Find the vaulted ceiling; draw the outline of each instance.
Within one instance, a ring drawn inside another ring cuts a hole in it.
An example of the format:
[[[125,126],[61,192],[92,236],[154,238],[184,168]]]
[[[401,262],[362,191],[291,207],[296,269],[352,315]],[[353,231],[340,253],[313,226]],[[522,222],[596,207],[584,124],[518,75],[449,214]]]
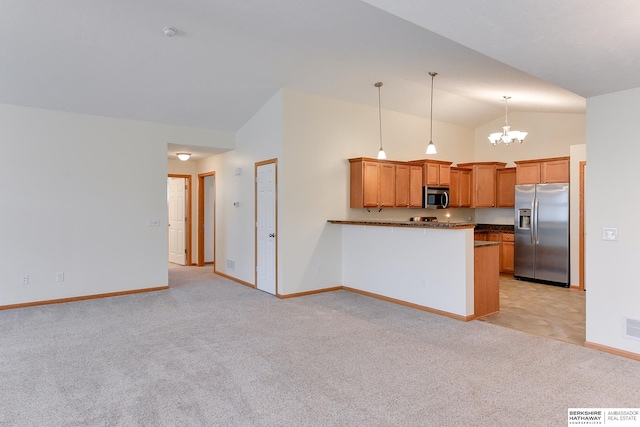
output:
[[[242,0],[136,0],[89,1],[83,0],[3,0],[0,9],[0,102],[75,112],[231,131],[239,129],[267,100],[284,87],[365,104],[377,105],[376,81],[383,81],[383,108],[428,117],[429,109],[430,71],[436,71],[434,119],[475,127],[503,115],[502,95],[511,95],[510,111],[584,113],[586,97],[640,86],[640,32],[634,22],[640,14],[640,3],[630,0],[542,0],[519,2],[480,0]],[[175,37],[166,37],[161,30],[168,25],[178,29]]]

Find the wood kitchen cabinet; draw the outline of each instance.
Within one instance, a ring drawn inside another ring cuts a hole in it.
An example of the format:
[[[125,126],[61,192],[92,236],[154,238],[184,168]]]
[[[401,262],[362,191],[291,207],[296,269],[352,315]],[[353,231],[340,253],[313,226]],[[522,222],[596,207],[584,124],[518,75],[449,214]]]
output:
[[[413,163],[418,163],[423,165],[423,186],[449,187],[451,183],[450,180],[450,170],[452,162],[436,160],[421,159],[410,161]]]
[[[395,178],[396,178],[395,169],[396,165],[392,162],[388,162],[364,158],[358,158],[354,159],[349,159],[350,163],[350,208],[377,207],[394,207],[396,200],[395,193],[396,189]]]
[[[560,183],[569,182],[569,157],[560,157],[558,158],[539,159],[519,161],[515,161],[516,167],[516,184]]]
[[[471,169],[457,168],[452,167],[450,170],[450,207],[453,208],[470,207],[471,203]]]
[[[502,233],[498,232],[490,232],[488,233],[487,234],[487,241],[501,242],[502,240]]]
[[[500,273],[513,273],[514,269],[514,233],[494,232],[481,232],[474,232],[474,240],[500,242],[499,251],[499,269]]]
[[[502,233],[502,240],[500,258],[500,272],[509,273],[514,273],[514,233]]]
[[[496,178],[497,170],[505,167],[507,163],[495,162],[477,162],[473,163],[458,164],[458,167],[471,169],[471,208],[496,207]]]
[[[410,165],[410,192],[409,207],[416,208],[422,208],[423,196],[423,167],[420,165]]]
[[[509,207],[515,207],[515,196],[516,174],[516,168],[505,168],[496,170],[496,183],[497,191],[496,206],[500,208]]]
[[[395,206],[400,207],[409,207],[410,203],[410,177],[411,179],[410,169],[409,165],[399,164],[395,164]]]
[[[422,189],[423,169],[421,165],[413,165],[406,163],[395,163],[395,207],[403,207],[422,208]]]
[[[499,250],[498,246],[474,247],[474,314],[476,318],[486,316],[495,313],[499,311]]]
[[[452,162],[426,162],[425,165],[424,174],[425,178],[424,179],[425,185],[430,186],[450,186],[450,166]]]
[[[487,233],[483,232],[474,232],[474,240],[477,241],[486,241],[487,239]]]

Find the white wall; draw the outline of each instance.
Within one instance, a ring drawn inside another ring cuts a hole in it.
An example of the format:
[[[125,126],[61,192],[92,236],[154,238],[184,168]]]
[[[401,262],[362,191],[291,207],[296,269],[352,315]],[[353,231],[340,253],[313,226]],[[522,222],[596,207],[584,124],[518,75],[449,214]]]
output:
[[[579,244],[580,232],[579,228],[580,216],[580,161],[586,161],[586,143],[579,145],[574,145],[570,147],[570,154],[571,158],[570,163],[570,237],[571,241],[570,248],[570,281],[572,286],[578,287],[580,283],[579,270]],[[586,178],[585,180],[585,189],[586,187]]]
[[[624,316],[640,320],[640,287],[638,283],[637,264],[640,257],[640,230],[638,226],[638,214],[640,207],[637,186],[640,181],[640,171],[637,160],[640,156],[640,147],[636,135],[637,118],[640,114],[640,88],[624,91],[587,99],[587,147],[588,181],[585,200],[586,241],[587,341],[640,354],[640,342],[622,337],[622,323]],[[618,229],[618,241],[602,241],[601,236],[602,227],[613,227]]]
[[[282,90],[265,104],[236,134],[236,149],[222,154],[198,161],[197,166],[198,173],[216,171],[216,270],[222,273],[251,284],[255,284],[255,201],[254,197],[255,179],[255,162],[278,158],[278,175],[285,168],[282,157],[283,121]],[[278,232],[286,229],[279,211]],[[235,268],[231,269],[227,267],[227,260],[235,261]],[[279,257],[279,277],[282,277],[282,261]],[[278,189],[280,199],[282,191],[281,181],[279,176]],[[239,176],[234,173],[237,167],[241,172]],[[239,202],[238,207],[234,206],[234,202]],[[278,243],[282,245],[280,234]]]
[[[166,201],[167,141],[185,144],[207,145],[215,133],[203,130],[5,105],[0,105],[0,151],[0,208],[4,225],[0,233],[0,305],[7,305],[154,287],[167,285],[167,205]],[[19,277],[29,274],[29,285],[19,285]],[[64,282],[55,282],[55,272],[64,272]],[[158,222],[158,227],[149,227],[147,223],[151,219]]]
[[[501,144],[494,147],[487,138],[490,133],[499,132],[504,124],[504,116],[475,129],[475,161],[494,161],[507,163],[507,167],[515,166],[514,160],[522,160],[570,156],[570,145],[584,144],[586,140],[586,117],[582,114],[523,113],[509,113],[509,123],[512,129],[529,132],[523,144],[514,143],[507,146]]]
[[[374,227],[347,225],[330,225],[341,229],[344,267],[343,272],[344,286],[357,289],[465,317],[474,315],[474,262],[473,229],[433,229],[409,227]]]

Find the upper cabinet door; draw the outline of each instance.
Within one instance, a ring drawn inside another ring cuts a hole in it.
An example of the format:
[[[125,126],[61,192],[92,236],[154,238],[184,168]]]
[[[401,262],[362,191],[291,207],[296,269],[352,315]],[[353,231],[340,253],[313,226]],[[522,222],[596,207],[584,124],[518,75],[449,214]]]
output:
[[[450,170],[450,193],[449,191],[450,199],[450,207],[452,208],[456,207],[460,207],[459,179],[460,172],[457,170]]]
[[[540,166],[538,162],[528,163],[518,164],[516,170],[516,184],[536,184],[540,182]]]
[[[474,183],[475,207],[495,207],[495,187],[496,167],[492,165],[476,165],[473,170],[474,175],[473,179]]]
[[[438,164],[434,163],[425,163],[425,175],[426,177],[425,181],[427,186],[435,186],[439,185],[439,171],[440,169]]]
[[[440,164],[439,167],[439,185],[442,186],[449,186],[451,185],[450,174],[450,165],[446,165]]]
[[[424,185],[429,186],[439,186],[446,187],[450,186],[450,168],[451,162],[437,161],[425,161],[424,166]]]
[[[564,183],[569,182],[569,157],[558,157],[560,158],[537,159],[531,160],[515,161],[516,165],[516,184],[560,183]]]
[[[422,208],[423,188],[423,168],[420,166],[416,166],[412,165],[410,168],[410,207]]]
[[[497,176],[496,180],[497,184],[497,207],[515,207],[515,192],[516,172],[516,168],[497,169]]]
[[[541,162],[541,183],[564,183],[569,182],[569,160],[552,160],[548,161]]]
[[[409,207],[410,193],[410,167],[407,165],[396,164],[395,167],[395,207]]]
[[[379,199],[379,207],[395,207],[395,164],[382,163],[380,164]]]
[[[458,186],[459,192],[459,207],[471,207],[471,170],[460,170],[459,173],[459,182]]]
[[[379,203],[379,193],[380,171],[380,164],[369,162],[364,162],[363,167],[363,207],[377,207]]]

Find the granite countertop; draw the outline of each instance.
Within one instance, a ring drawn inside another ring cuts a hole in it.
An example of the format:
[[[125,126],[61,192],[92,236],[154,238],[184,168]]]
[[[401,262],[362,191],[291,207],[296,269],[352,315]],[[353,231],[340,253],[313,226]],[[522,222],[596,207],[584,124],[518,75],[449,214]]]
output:
[[[484,233],[495,232],[510,233],[514,233],[514,225],[509,225],[487,224],[476,224],[475,233]]]
[[[481,247],[490,246],[494,246],[502,244],[500,242],[486,241],[474,241],[474,248]]]
[[[476,227],[475,223],[436,222],[416,221],[418,222],[410,221],[388,220],[327,220],[331,224],[350,225],[379,226],[405,227],[424,228],[464,229]]]

